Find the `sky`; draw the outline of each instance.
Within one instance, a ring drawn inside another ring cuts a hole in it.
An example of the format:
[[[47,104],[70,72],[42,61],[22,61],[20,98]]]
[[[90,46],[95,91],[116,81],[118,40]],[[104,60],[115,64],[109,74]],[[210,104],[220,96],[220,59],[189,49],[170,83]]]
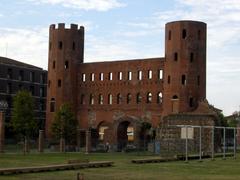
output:
[[[240,46],[240,0],[131,0],[10,0],[0,0],[0,56],[4,56],[47,69],[48,53],[48,30],[50,24],[64,23],[68,26],[73,23],[85,26],[85,62],[105,61],[114,60],[155,57],[164,57],[164,27],[167,22],[179,20],[194,20],[206,22],[208,26],[207,47],[207,98],[209,103],[222,110],[225,115],[230,115],[235,111],[240,109],[240,62],[239,58]]]

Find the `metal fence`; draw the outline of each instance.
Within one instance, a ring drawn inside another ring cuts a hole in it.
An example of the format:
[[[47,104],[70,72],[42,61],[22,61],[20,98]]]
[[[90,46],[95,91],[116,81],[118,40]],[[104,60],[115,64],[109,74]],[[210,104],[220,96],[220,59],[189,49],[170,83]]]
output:
[[[158,153],[162,156],[176,156],[181,157],[187,161],[189,157],[192,158],[199,158],[200,161],[203,158],[210,158],[215,159],[213,158],[221,156],[225,159],[228,156],[236,157],[236,154],[238,149],[238,145],[240,145],[239,128],[227,127],[205,126],[178,125],[173,126],[167,126],[169,127],[159,129],[158,132],[159,137],[157,138],[159,143],[158,144],[160,150]]]
[[[155,138],[151,138],[147,137],[137,141],[129,141],[126,145],[121,151],[127,153],[134,152],[140,155],[155,155],[163,157],[176,157],[188,161],[190,157],[201,160],[204,158],[210,158],[221,157],[225,159],[229,156],[236,158],[236,154],[240,147],[240,128],[227,127],[205,126],[177,125],[173,126],[169,126],[157,129]],[[105,143],[92,143],[91,145],[96,144],[90,149],[86,148],[87,144],[86,142],[81,145],[69,145],[66,141],[64,151],[67,152],[84,152],[88,151],[97,152],[111,152],[115,150],[111,144],[109,145]],[[19,153],[23,152],[24,142],[23,140],[5,139],[4,148],[4,152],[9,153]],[[59,152],[61,149],[61,147],[64,143],[61,144],[59,140],[53,140],[49,141],[45,138],[41,143],[42,150],[45,152]],[[29,141],[30,148],[30,152],[40,152],[39,146],[40,140],[37,138]]]

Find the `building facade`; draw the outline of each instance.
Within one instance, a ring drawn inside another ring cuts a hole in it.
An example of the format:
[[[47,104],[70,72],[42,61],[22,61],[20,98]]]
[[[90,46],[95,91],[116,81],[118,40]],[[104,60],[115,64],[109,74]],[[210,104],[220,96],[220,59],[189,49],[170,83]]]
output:
[[[83,130],[92,130],[92,138],[98,141],[108,142],[115,147],[120,149],[130,142],[137,144],[142,137],[142,126],[143,122],[149,123],[153,127],[158,127],[162,125],[163,118],[171,114],[175,114],[193,112],[197,109],[199,102],[206,99],[206,23],[195,21],[177,21],[166,24],[165,33],[165,57],[119,61],[107,62],[84,63],[84,27],[72,24],[70,28],[65,28],[65,24],[50,25],[49,44],[48,81],[47,108],[46,113],[46,128],[47,136],[51,137],[50,127],[54,117],[54,112],[64,103],[70,103],[72,107],[79,124],[79,128]]]
[[[6,110],[6,125],[7,127],[11,119],[11,112],[13,105],[13,98],[16,93],[20,90],[29,90],[34,98],[35,106],[35,118],[38,122],[39,127],[43,129],[45,125],[46,113],[46,102],[47,88],[46,90],[47,84],[47,72],[41,68],[20,62],[18,61],[3,57],[0,57],[0,101],[8,103],[8,107]],[[9,137],[11,134],[10,129],[6,128],[6,133]]]

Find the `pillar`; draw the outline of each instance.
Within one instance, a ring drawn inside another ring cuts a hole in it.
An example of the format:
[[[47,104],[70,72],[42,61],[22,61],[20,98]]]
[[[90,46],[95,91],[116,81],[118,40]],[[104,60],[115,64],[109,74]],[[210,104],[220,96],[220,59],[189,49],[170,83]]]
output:
[[[89,154],[87,153],[91,152],[91,131],[90,130],[86,130],[86,152],[84,153]]]
[[[80,151],[81,137],[80,139],[81,131],[80,129],[77,129],[77,146],[76,151]]]
[[[43,152],[44,150],[44,130],[39,130],[39,136],[38,149],[39,152]]]
[[[5,130],[4,123],[5,119],[4,114],[4,112],[0,112],[0,153],[4,152],[4,145],[5,135],[4,128]]]

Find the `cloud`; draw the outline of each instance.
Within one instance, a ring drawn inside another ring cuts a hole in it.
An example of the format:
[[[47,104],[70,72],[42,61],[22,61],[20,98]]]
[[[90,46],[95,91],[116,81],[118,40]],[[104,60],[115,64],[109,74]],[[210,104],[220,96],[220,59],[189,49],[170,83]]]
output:
[[[159,34],[160,30],[164,28],[165,23],[172,21],[181,20],[194,20],[203,21],[208,24],[208,46],[211,47],[217,48],[240,41],[240,0],[210,0],[212,1],[206,0],[176,0],[176,4],[173,8],[169,10],[156,12],[150,17],[138,20],[139,21],[125,23],[124,25],[130,27],[123,30],[123,34],[127,37],[134,37],[147,36],[150,34]]]
[[[13,59],[19,60],[26,63],[35,65],[47,69],[47,63],[48,35],[48,28],[24,29],[23,29],[0,28],[0,55],[9,57]]]
[[[87,10],[88,10],[107,11],[114,8],[117,8],[125,6],[127,4],[121,3],[117,0],[27,0],[33,2],[34,2],[38,4],[40,3],[56,5],[61,5],[65,7],[72,8]]]
[[[98,37],[96,37],[91,35],[86,37],[86,43],[85,60],[86,62],[105,61],[121,60],[134,58],[138,57],[142,57],[139,53],[137,47],[137,45],[132,42],[125,40],[115,40]]]

